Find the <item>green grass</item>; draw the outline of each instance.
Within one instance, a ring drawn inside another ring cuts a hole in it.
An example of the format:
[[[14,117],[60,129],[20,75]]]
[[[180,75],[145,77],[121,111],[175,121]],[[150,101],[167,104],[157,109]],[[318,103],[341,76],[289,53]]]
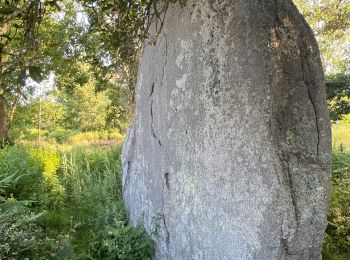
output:
[[[342,146],[345,150],[346,148],[349,152],[350,146],[350,125],[345,125],[339,124],[337,125],[333,125],[332,128],[332,135],[333,149],[340,149]]]
[[[90,131],[82,132],[73,130],[59,129],[50,132],[46,130],[41,130],[39,135],[38,129],[26,129],[16,136],[16,142],[20,144],[22,143],[28,145],[35,143],[39,143],[46,146],[49,145],[57,146],[68,145],[75,147],[78,146],[91,146],[91,144],[107,144],[107,145],[119,143],[119,144],[124,140],[124,135],[119,132],[115,129],[102,130],[98,131]],[[38,140],[40,135],[40,141]]]

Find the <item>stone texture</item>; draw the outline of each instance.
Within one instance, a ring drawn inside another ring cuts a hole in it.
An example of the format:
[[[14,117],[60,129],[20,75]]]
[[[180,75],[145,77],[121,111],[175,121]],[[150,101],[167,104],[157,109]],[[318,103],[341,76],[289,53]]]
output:
[[[123,148],[123,195],[132,224],[143,224],[156,240],[155,259],[319,259],[325,230],[328,195],[330,188],[331,142],[330,125],[325,98],[324,79],[317,45],[311,30],[290,0],[204,0],[190,1],[184,10],[175,4],[168,9],[163,30],[156,43],[145,47],[140,66],[136,97],[136,113]]]

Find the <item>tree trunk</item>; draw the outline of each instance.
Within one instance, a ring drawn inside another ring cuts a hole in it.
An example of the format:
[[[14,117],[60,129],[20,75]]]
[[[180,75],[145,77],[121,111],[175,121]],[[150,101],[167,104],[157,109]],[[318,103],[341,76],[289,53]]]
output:
[[[11,135],[11,131],[13,123],[14,116],[17,108],[18,103],[20,99],[20,98],[19,94],[18,97],[17,95],[11,105],[11,107],[8,114],[7,119],[7,135],[9,136]]]
[[[5,111],[5,97],[2,95],[0,95],[0,147],[2,143],[7,140],[7,131],[5,121],[6,116]]]
[[[123,149],[123,195],[130,219],[134,224],[143,223],[150,234],[155,232],[157,259],[320,259],[331,180],[331,143],[330,122],[325,99],[324,78],[317,45],[311,30],[290,0],[231,0],[197,1],[191,0],[183,10],[175,5],[168,9],[162,33],[156,44],[146,46],[141,61],[136,96],[136,108],[134,121],[128,133]]]

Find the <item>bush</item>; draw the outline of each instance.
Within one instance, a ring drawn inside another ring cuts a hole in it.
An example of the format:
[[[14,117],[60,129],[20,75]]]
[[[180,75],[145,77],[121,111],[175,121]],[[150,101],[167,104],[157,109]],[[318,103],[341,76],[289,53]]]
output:
[[[0,150],[0,179],[4,184],[4,180],[8,180],[7,181],[6,187],[3,187],[2,195],[5,197],[9,197],[12,193],[17,199],[26,199],[35,200],[37,195],[42,191],[39,179],[41,178],[41,163],[31,156],[28,150],[22,147],[18,147],[12,146]]]
[[[33,128],[29,129],[27,129],[23,134],[22,138],[29,141],[37,141],[39,138],[39,133],[40,135],[40,139],[43,140],[47,139],[49,132],[48,130],[40,130]]]
[[[344,115],[349,114],[350,112],[350,75],[340,74],[330,75],[326,77],[326,84],[327,98],[331,119],[334,122],[338,121],[343,119]]]
[[[40,164],[41,170],[41,182],[44,189],[40,196],[41,206],[47,207],[54,208],[62,206],[64,202],[65,192],[65,188],[62,186],[58,177],[58,169],[60,168],[61,158],[57,152],[53,150],[40,148],[31,148],[30,151],[31,156]]]
[[[116,131],[114,131],[110,133],[109,136],[109,140],[113,140],[122,141],[124,139],[124,135]]]
[[[97,234],[94,238],[93,245],[93,254],[95,258],[102,259],[151,259],[153,254],[153,242],[148,235],[143,227],[141,226],[135,228],[128,224],[124,209],[120,203],[119,205],[115,205],[99,214],[95,223],[97,232]]]
[[[60,248],[64,242],[65,236],[60,236],[56,238],[51,238],[45,235],[44,230],[37,224],[37,220],[43,213],[36,214],[25,207],[21,206],[13,206],[6,210],[7,211],[0,210],[0,259],[55,259],[59,256]]]
[[[346,151],[343,146],[333,151],[333,188],[331,193],[329,210],[328,215],[328,224],[326,232],[324,249],[325,259],[347,259],[350,255],[350,153]]]
[[[0,150],[0,183],[3,183],[2,192],[1,194],[5,199],[11,195],[20,200],[30,200],[37,203],[35,204],[43,208],[60,206],[63,202],[64,192],[64,188],[60,183],[57,174],[57,172],[60,166],[60,157],[56,151],[39,148],[32,148],[17,146],[13,146]],[[6,182],[6,188],[4,185]]]
[[[333,190],[331,196],[329,213],[328,214],[328,226],[326,232],[326,236],[325,251],[334,254],[350,254],[350,177],[345,178],[336,180],[333,185]]]
[[[56,139],[54,140],[58,143],[62,143],[67,142],[70,136],[74,135],[75,132],[70,130],[60,129],[56,129],[48,134],[48,138],[51,139]]]

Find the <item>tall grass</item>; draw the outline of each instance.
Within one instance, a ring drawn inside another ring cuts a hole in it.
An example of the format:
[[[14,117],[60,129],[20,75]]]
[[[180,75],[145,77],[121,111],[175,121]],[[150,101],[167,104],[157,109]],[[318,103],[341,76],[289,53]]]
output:
[[[50,132],[46,130],[40,130],[40,132],[36,129],[27,129],[18,136],[18,143],[32,144],[34,142],[38,142],[46,144],[69,144],[73,146],[89,146],[93,143],[102,143],[100,142],[109,143],[121,143],[125,136],[119,132],[115,129],[111,129],[98,131],[93,131],[81,132],[72,130],[60,129],[55,130]],[[40,135],[40,140],[38,139]]]
[[[349,151],[350,147],[350,125],[348,125],[336,124],[332,126],[332,134],[333,148],[334,150],[341,149],[345,149]]]

